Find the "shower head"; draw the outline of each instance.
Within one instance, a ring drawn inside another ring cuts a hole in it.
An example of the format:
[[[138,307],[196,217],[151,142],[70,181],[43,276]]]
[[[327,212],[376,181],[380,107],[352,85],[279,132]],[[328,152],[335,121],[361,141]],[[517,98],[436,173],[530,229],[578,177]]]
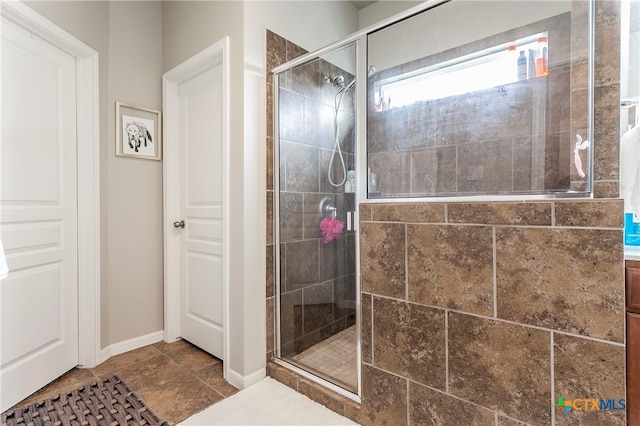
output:
[[[324,81],[331,84],[336,87],[340,88],[344,88],[345,85],[343,76],[339,74],[332,74],[330,75],[325,75],[324,77]]]
[[[354,78],[349,84],[345,85],[345,81],[344,77],[340,74],[333,74],[324,76],[324,81],[331,84],[336,87],[340,89],[340,91],[347,91],[353,87],[356,81]],[[369,65],[367,69],[367,77],[370,78],[375,74],[376,70],[374,66]]]

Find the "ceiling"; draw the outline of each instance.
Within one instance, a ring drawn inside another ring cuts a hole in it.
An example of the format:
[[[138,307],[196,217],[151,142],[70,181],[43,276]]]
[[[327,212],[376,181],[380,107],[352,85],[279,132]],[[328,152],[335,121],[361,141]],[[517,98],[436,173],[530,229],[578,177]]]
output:
[[[362,9],[374,3],[376,3],[376,1],[372,1],[354,0],[350,0],[350,4],[351,2],[356,8],[361,9]]]

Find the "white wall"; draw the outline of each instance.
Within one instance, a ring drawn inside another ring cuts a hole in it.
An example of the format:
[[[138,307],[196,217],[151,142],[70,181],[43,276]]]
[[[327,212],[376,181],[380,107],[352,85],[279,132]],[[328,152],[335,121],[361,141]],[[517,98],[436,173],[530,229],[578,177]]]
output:
[[[233,66],[241,64],[238,55],[242,56],[243,33],[242,16],[244,7],[242,1],[163,1],[163,32],[162,36],[163,48],[163,69],[165,73],[227,35],[232,39],[230,49],[233,56],[231,60]]]
[[[318,49],[342,38],[358,30],[358,10],[351,4],[346,1],[302,1],[247,1],[245,8],[245,33],[248,41],[244,45],[249,49],[246,55],[257,60],[260,54],[264,55],[264,30],[268,29],[310,51]]]
[[[359,13],[359,28],[362,29],[399,13],[405,10],[423,3],[420,1],[401,1],[403,0],[395,1],[383,0],[375,3],[360,10]]]
[[[636,98],[640,97],[640,0],[631,0],[622,4],[622,9],[621,48],[621,98]]]
[[[539,1],[467,1],[461,0],[440,5],[424,14],[416,16],[400,24],[388,27],[370,36],[368,47],[368,61],[378,69],[382,70],[418,59],[496,34],[572,10],[570,1],[552,1],[544,2],[544,8]],[[443,29],[447,28],[446,35]]]
[[[163,263],[162,162],[121,157],[117,157],[108,149],[107,159],[108,181],[107,223],[109,236],[108,258],[109,278],[108,283],[109,293],[108,316],[109,326],[108,341],[109,345],[163,330]],[[113,147],[115,137],[115,115],[114,106],[116,101],[157,110],[162,110],[162,3],[155,1],[125,2],[109,2],[109,42],[108,143]]]

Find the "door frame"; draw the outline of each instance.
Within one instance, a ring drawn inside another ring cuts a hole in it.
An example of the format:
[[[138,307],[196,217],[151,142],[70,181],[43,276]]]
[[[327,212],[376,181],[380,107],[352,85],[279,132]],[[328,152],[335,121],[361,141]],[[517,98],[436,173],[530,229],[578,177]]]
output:
[[[100,172],[99,103],[99,74],[98,53],[85,44],[19,1],[0,3],[0,15],[70,55],[76,59],[76,99],[78,107],[76,112],[77,132],[77,140],[82,139],[83,143],[77,143],[77,185],[78,239],[77,243],[78,277],[78,332],[79,336],[78,365],[87,368],[92,368],[102,361],[100,357],[101,334],[100,317]]]
[[[164,340],[171,343],[180,337],[180,242],[179,233],[174,233],[173,221],[179,220],[180,212],[179,121],[179,88],[182,83],[222,63],[222,89],[223,103],[222,112],[223,158],[222,183],[223,189],[223,319],[223,347],[224,361],[229,361],[229,249],[229,147],[230,143],[229,100],[230,87],[229,80],[229,38],[228,35],[163,75],[163,109],[164,113],[163,128],[164,151],[163,176],[164,199],[163,203],[165,232],[164,237]],[[229,362],[223,362],[224,377],[227,378]]]

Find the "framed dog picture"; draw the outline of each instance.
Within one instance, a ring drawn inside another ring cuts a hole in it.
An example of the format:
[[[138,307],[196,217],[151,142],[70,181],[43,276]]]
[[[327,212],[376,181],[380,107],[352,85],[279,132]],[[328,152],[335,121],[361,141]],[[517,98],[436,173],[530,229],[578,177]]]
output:
[[[161,160],[162,156],[161,129],[161,111],[127,105],[116,101],[116,156],[134,157],[137,158],[155,160]]]

